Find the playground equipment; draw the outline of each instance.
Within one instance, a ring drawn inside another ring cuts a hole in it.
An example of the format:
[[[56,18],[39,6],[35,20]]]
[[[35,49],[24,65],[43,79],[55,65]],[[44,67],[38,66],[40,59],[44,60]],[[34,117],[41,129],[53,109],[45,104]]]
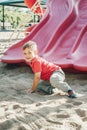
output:
[[[11,47],[5,52],[3,57],[2,58],[2,62],[7,63],[21,63],[21,62],[25,63],[24,57],[22,51],[22,46],[27,42],[30,40],[34,40],[37,43],[39,51],[39,55],[52,62],[56,64],[61,66],[64,69],[72,69],[78,72],[78,71],[83,72],[87,72],[87,49],[86,51],[87,45],[87,0],[62,0],[48,0],[47,8],[47,12],[45,15],[44,19],[42,19],[38,25],[34,28],[30,34],[21,41],[17,43]]]
[[[32,10],[31,11],[35,13],[36,15],[37,13],[40,17],[40,19],[43,17],[46,10],[47,9],[42,8],[40,2],[40,0],[31,0],[33,1],[29,0],[24,0],[25,3],[28,8]],[[27,34],[32,31],[32,29],[37,25],[35,24],[33,25],[32,25],[25,30],[25,34]]]
[[[24,1],[26,5],[34,14],[32,15],[37,14],[40,16],[40,18],[43,17],[45,10],[45,9],[41,7],[40,2],[40,0],[24,0]],[[8,42],[10,42],[15,33],[18,33],[16,38],[17,40],[19,36],[21,31],[25,28],[26,24],[27,23],[28,23],[30,19],[28,18],[30,18],[30,14],[27,14],[27,18],[26,16],[25,19],[21,20],[20,25],[15,29],[14,30],[12,34],[11,34]],[[26,33],[24,34],[26,34],[30,33],[32,30],[36,25],[36,23],[32,25],[28,27],[27,26],[27,30],[26,28],[24,32]]]
[[[24,1],[28,8],[30,8],[32,12],[33,12],[41,16],[43,16],[45,9],[41,7],[40,0],[24,0]]]

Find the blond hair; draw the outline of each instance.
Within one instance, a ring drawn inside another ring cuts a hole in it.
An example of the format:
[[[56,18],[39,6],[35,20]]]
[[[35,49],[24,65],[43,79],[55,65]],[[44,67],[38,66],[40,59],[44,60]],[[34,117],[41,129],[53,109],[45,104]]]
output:
[[[37,46],[36,42],[32,41],[30,41],[26,43],[23,45],[23,49],[24,51],[27,47],[28,48],[33,51],[36,50],[37,50]]]

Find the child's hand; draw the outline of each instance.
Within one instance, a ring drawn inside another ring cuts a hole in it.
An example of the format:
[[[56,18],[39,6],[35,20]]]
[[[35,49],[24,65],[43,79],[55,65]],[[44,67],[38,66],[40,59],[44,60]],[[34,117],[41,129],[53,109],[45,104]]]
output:
[[[24,90],[28,93],[34,93],[36,91],[31,89],[29,89]]]

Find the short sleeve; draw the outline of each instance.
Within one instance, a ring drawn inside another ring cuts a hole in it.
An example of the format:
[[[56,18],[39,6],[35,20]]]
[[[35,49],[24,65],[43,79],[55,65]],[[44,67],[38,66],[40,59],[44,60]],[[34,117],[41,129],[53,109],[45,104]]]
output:
[[[35,61],[33,65],[33,69],[34,73],[41,72],[41,63],[38,59],[38,61]]]

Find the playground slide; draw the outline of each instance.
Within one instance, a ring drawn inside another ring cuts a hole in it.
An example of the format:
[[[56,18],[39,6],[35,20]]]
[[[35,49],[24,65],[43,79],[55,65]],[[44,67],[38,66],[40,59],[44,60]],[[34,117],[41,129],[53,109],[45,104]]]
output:
[[[70,68],[76,69],[74,70],[79,71],[87,72],[87,53],[86,49],[87,33],[87,0],[78,0],[75,2],[78,2],[77,6],[77,10],[76,12],[75,9],[74,11],[73,1],[75,1],[76,0],[49,0],[48,3],[48,12],[45,17],[34,29],[31,33],[30,35],[29,35],[24,39],[7,50],[3,57],[2,58],[2,62],[9,63],[17,63],[24,62],[23,54],[22,53],[22,45],[26,42],[30,40],[33,40],[37,42],[39,50],[41,56],[54,63],[60,65],[60,66],[65,69]],[[77,15],[76,14],[76,13],[77,12]]]
[[[54,37],[55,35],[58,31],[59,29],[59,34],[58,38],[66,28],[71,24],[75,17],[74,13],[71,12],[75,11],[73,9],[73,5],[72,0],[49,0],[47,5],[48,9],[47,9],[48,11],[42,21],[37,25],[35,27],[28,36],[21,41],[11,47],[7,50],[2,58],[2,62],[7,63],[17,63],[24,62],[24,58],[22,52],[22,45],[30,40],[33,40],[37,42],[40,55],[43,56],[44,53],[48,46],[50,46],[50,50],[52,48],[53,44],[54,43],[50,44],[50,43]],[[62,27],[62,25],[66,19],[68,19],[69,15],[71,17],[71,21],[68,22],[70,23],[67,23],[67,26]],[[61,26],[62,28],[59,27]]]
[[[61,37],[55,42],[55,46],[52,46],[54,47],[50,50],[45,52],[47,53],[44,54],[44,58],[46,58],[55,63],[56,64],[60,65],[61,67],[65,69],[66,68],[72,68],[78,71],[80,71],[87,72],[87,53],[86,48],[87,44],[86,40],[87,42],[87,14],[86,16],[87,12],[87,2],[86,0],[82,1],[84,0],[80,0],[78,1],[77,10],[78,8],[77,13],[78,11],[77,17],[74,22],[70,25],[66,31],[62,33]],[[56,37],[58,37],[58,33],[57,32]]]
[[[72,50],[72,55],[71,55],[73,62],[73,67],[77,70],[78,70],[82,71],[87,72],[87,59],[86,61],[87,57],[87,24],[81,31],[80,36],[79,36],[77,41],[75,45]]]

